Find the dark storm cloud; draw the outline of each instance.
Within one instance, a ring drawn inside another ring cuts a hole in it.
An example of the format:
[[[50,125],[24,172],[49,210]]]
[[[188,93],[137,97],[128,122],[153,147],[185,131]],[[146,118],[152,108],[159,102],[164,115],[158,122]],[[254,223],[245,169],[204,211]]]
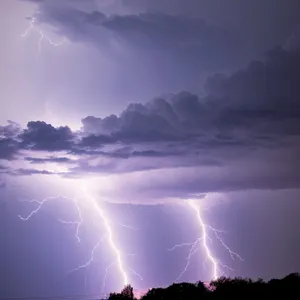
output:
[[[83,125],[83,130],[86,132],[97,133],[93,137],[93,143],[99,139],[100,143],[103,139],[103,134],[107,134],[112,136],[115,141],[127,141],[131,142],[138,141],[159,141],[173,140],[175,138],[176,131],[169,122],[158,114],[155,114],[150,111],[143,104],[132,104],[118,117],[113,115],[103,119],[92,117],[88,117],[82,120]],[[114,122],[110,122],[113,118]]]
[[[44,122],[38,121],[32,121],[27,124],[27,128],[19,137],[22,141],[22,146],[27,149],[40,150],[53,151],[66,150],[70,149],[74,136],[72,132],[69,127],[65,126],[66,127],[60,127],[56,128],[51,125]]]
[[[0,166],[0,174],[5,175],[18,176],[37,175],[57,175],[61,173],[59,172],[54,172],[45,170],[41,170],[28,168],[13,168],[5,166]]]
[[[7,126],[0,126],[0,158],[5,159],[17,159],[16,154],[23,150],[35,150],[40,151],[44,150],[50,152],[54,151],[67,150],[71,148],[72,142],[75,137],[71,130],[67,127],[60,127],[56,128],[49,124],[39,121],[32,121],[27,123],[27,128],[23,129],[19,124],[9,121]],[[58,161],[58,158],[51,158],[54,160]],[[33,158],[32,161],[37,160],[37,158]]]
[[[169,148],[176,146],[178,151],[180,147],[193,146],[201,148],[213,148],[221,146],[241,146],[255,143],[261,143],[276,138],[298,135],[300,131],[300,106],[299,102],[300,92],[300,51],[293,51],[278,47],[267,54],[264,60],[250,63],[247,67],[236,72],[229,76],[217,74],[207,79],[206,84],[207,95],[201,98],[189,92],[183,92],[165,97],[156,98],[145,104],[137,103],[130,104],[119,116],[113,115],[103,118],[91,116],[82,119],[83,128],[81,133],[74,133],[67,127],[56,127],[41,121],[29,122],[26,129],[20,133],[19,126],[12,122],[7,126],[1,127],[3,149],[9,148],[10,142],[19,139],[19,144],[26,149],[52,151],[79,149],[78,150],[98,149],[108,145],[144,145],[151,146],[163,144]],[[152,156],[158,156],[159,151],[155,149],[134,149],[133,156],[141,156],[148,154]]]
[[[13,170],[7,172],[7,174],[8,174],[16,176],[20,176],[37,175],[50,175],[59,174],[59,173],[47,171],[48,170],[44,170],[28,169],[22,169],[23,168],[19,169]]]
[[[10,158],[18,150],[42,151],[47,152],[59,151],[66,152],[59,158],[51,156],[33,159],[27,157],[26,160],[37,164],[49,163],[68,164],[67,155],[71,154],[76,157],[74,164],[69,165],[69,173],[63,176],[84,176],[88,174],[117,174],[142,172],[149,170],[149,183],[141,182],[138,189],[151,196],[172,194],[178,196],[189,193],[251,189],[273,189],[299,187],[300,183],[298,172],[300,166],[298,162],[300,125],[300,52],[297,46],[297,36],[289,40],[289,47],[279,47],[268,52],[264,60],[252,62],[246,67],[230,75],[216,74],[207,79],[205,87],[206,96],[200,97],[189,92],[183,92],[154,99],[146,104],[132,103],[119,115],[113,115],[103,118],[88,116],[82,120],[82,130],[74,133],[67,127],[55,127],[44,122],[29,122],[27,128],[20,133],[17,125],[2,127],[1,152],[2,158]],[[52,174],[52,172],[22,168],[14,174]],[[158,181],[154,181],[151,174],[156,174]],[[162,178],[158,171],[167,173]],[[136,179],[127,184],[133,186]]]
[[[221,61],[224,65],[230,56],[232,59],[238,50],[234,48],[236,42],[234,36],[225,30],[214,26],[203,19],[190,17],[186,15],[172,15],[160,13],[145,13],[137,15],[117,15],[107,16],[99,11],[95,11],[88,13],[67,7],[58,9],[54,6],[52,8],[48,7],[44,7],[37,15],[39,22],[47,22],[55,25],[60,32],[77,40],[89,41],[101,49],[105,44],[108,38],[116,37],[116,41],[137,49],[141,49],[154,55],[153,51],[162,51],[167,53],[166,57],[174,55],[182,60],[187,59],[192,60],[195,64],[200,59],[202,68],[207,64],[206,59],[214,58],[213,64]],[[182,56],[189,54],[191,55],[185,58]]]
[[[151,91],[151,96],[163,91],[167,92],[190,88],[199,89],[199,84],[209,72],[232,68],[238,64],[242,52],[240,42],[234,33],[218,27],[201,18],[178,14],[174,15],[161,12],[147,12],[139,14],[116,15],[107,15],[97,10],[85,11],[69,4],[63,5],[51,4],[51,2],[41,2],[36,17],[39,22],[50,24],[55,28],[57,33],[75,42],[80,42],[94,46],[111,61],[116,64],[117,76],[120,80],[120,88],[127,90],[134,90],[136,86],[135,82],[139,81],[143,90]]]
[[[206,83],[207,96],[200,98],[188,92],[184,92],[172,96],[168,99],[158,98],[146,104],[130,104],[119,117],[113,115],[103,119],[92,117],[88,117],[83,120],[83,130],[87,132],[112,135],[116,140],[136,142],[183,141],[188,144],[197,142],[200,148],[208,146],[213,147],[224,145],[238,146],[244,143],[253,143],[267,141],[271,138],[298,135],[300,131],[300,106],[299,102],[300,94],[300,51],[291,52],[279,47],[269,52],[264,61],[251,62],[247,67],[229,76],[217,74],[209,78]]]
[[[105,19],[101,26],[115,33],[121,38],[125,40],[128,44],[141,49],[146,52],[155,50],[167,53],[166,59],[171,56],[178,59],[177,64],[188,65],[193,61],[199,67],[205,69],[211,66],[212,62],[218,64],[225,64],[227,59],[235,55],[235,45],[233,37],[225,31],[208,24],[204,20],[181,15],[171,15],[155,13],[147,13],[138,15],[116,16]],[[222,53],[219,49],[222,48]]]
[[[79,0],[62,0],[64,1],[56,0],[18,0],[20,1],[27,2],[31,2],[36,3],[43,6],[48,7],[54,7],[58,8],[65,7],[72,7],[83,10],[96,9],[97,7],[94,0],[83,0],[85,1]]]
[[[18,145],[17,142],[12,139],[6,138],[1,138],[0,141],[0,159],[13,159],[15,154],[16,154],[18,149]]]
[[[114,138],[108,135],[100,135],[102,134],[97,135],[90,133],[91,134],[87,136],[82,138],[80,144],[80,146],[84,147],[93,148],[97,148],[102,146],[102,145],[115,143],[116,141]]]
[[[0,138],[12,138],[18,135],[21,131],[22,130],[20,125],[17,123],[12,121],[8,121],[8,124],[5,126],[0,126]]]
[[[282,48],[278,48],[269,53],[265,62],[253,62],[246,68],[229,77],[217,75],[209,79],[207,83],[208,98],[210,102],[215,103],[218,107],[224,106],[220,112],[215,124],[221,127],[225,126],[230,129],[239,128],[244,128],[248,131],[263,135],[266,134],[277,134],[282,136],[292,134],[299,134],[300,124],[299,125],[300,107],[299,101],[300,91],[299,85],[300,75],[299,69],[300,63],[300,57],[299,52],[295,53],[289,53]]]
[[[300,51],[286,50],[281,47],[269,52],[264,60],[250,63],[247,67],[236,72],[229,76],[217,74],[207,79],[206,86],[207,95],[201,98],[189,92],[183,92],[163,98],[157,98],[145,104],[137,103],[130,104],[119,116],[113,115],[103,118],[89,116],[82,120],[82,133],[74,133],[67,127],[56,127],[41,121],[29,122],[26,129],[21,133],[18,125],[11,123],[7,126],[1,127],[2,137],[1,141],[2,157],[9,157],[16,147],[34,150],[57,151],[68,151],[79,154],[95,154],[114,157],[151,157],[168,156],[168,154],[189,154],[198,150],[214,150],[224,147],[247,147],[252,145],[259,146],[266,145],[283,138],[290,136],[297,136],[300,132],[300,106],[299,102],[300,92]],[[121,150],[125,146],[129,146],[133,149],[126,153]],[[103,148],[110,145],[118,148],[108,150]]]
[[[52,157],[43,158],[27,157],[23,158],[27,161],[28,161],[33,164],[53,163],[69,163],[72,161],[68,158],[64,157],[58,157],[50,156]]]
[[[8,125],[2,126],[0,126],[0,159],[13,159],[18,150],[18,144],[14,138],[22,131],[21,127],[16,123],[11,121],[8,121]]]
[[[206,18],[219,25],[227,27],[234,28],[244,40],[245,46],[243,55],[247,58],[248,61],[262,54],[266,49],[270,49],[282,43],[291,33],[299,23],[300,17],[300,2],[296,0],[279,1],[267,0],[262,1],[258,0],[247,0],[243,1],[235,0],[216,0],[212,1],[206,0],[198,1],[200,0],[175,0],[171,1],[167,0],[127,0],[121,1],[123,4],[123,10],[127,12],[161,11],[172,13],[181,13]]]

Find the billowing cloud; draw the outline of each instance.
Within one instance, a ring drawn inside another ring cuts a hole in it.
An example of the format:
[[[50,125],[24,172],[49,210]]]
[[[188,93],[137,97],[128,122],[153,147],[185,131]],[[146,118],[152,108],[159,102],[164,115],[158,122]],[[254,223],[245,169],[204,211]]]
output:
[[[41,121],[33,122],[33,121],[28,123],[27,127],[24,131],[19,137],[22,141],[22,147],[29,149],[42,150],[53,151],[62,150],[66,150],[70,148],[72,139],[74,138],[71,130],[67,127],[63,127],[55,128],[51,125]]]
[[[112,115],[106,118],[88,117],[82,120],[84,132],[93,134],[93,141],[97,140],[99,134],[99,143],[104,134],[112,136],[115,140],[134,143],[151,142],[174,142],[177,146],[186,144],[188,149],[192,149],[192,145],[199,149],[223,146],[249,146],[276,138],[298,135],[300,128],[299,118],[300,114],[299,98],[300,94],[299,82],[300,76],[299,68],[300,66],[299,53],[290,53],[281,48],[270,52],[264,62],[253,62],[246,68],[230,76],[216,75],[208,79],[206,84],[207,96],[201,99],[191,93],[185,92],[171,96],[167,99],[161,98],[155,99],[146,104],[130,104],[119,117]]]
[[[13,159],[14,156],[18,150],[18,146],[16,140],[14,139],[21,131],[21,127],[16,123],[8,120],[8,124],[4,126],[0,126],[0,159]]]
[[[0,151],[2,160],[14,159],[21,160],[30,165],[14,167],[6,172],[15,175],[43,175],[62,174],[66,177],[79,178],[104,174],[109,177],[118,187],[122,187],[122,197],[128,192],[128,197],[138,191],[144,193],[144,198],[176,196],[210,192],[243,190],[248,189],[278,189],[299,187],[300,182],[298,172],[299,166],[297,157],[299,152],[300,116],[300,55],[299,48],[295,47],[297,39],[288,42],[294,46],[279,47],[269,52],[263,60],[250,63],[247,67],[230,75],[216,74],[208,78],[205,85],[206,95],[201,97],[187,91],[156,98],[144,104],[136,103],[129,104],[119,115],[110,115],[103,118],[88,116],[82,120],[82,129],[73,133],[69,127],[56,127],[41,121],[29,122],[26,129],[22,129],[15,123],[11,122],[6,126],[1,127]],[[120,190],[112,188],[107,193],[116,197]],[[60,168],[46,168],[47,164],[63,166],[63,174]],[[32,169],[32,163],[38,168]],[[30,155],[25,151],[31,151]]]

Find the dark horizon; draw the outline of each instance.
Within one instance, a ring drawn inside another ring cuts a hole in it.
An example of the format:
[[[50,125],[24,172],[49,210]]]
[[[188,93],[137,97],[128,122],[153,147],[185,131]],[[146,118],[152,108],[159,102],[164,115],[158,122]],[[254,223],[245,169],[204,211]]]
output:
[[[193,283],[179,282],[181,283],[174,283],[166,287],[155,287],[139,293],[130,285],[125,286],[120,292],[115,292],[111,293],[104,298],[109,300],[120,299],[126,300],[135,299],[149,300],[152,299],[220,299],[235,299],[236,296],[241,297],[245,296],[250,297],[261,297],[265,298],[280,297],[291,297],[293,298],[300,293],[299,285],[300,281],[300,273],[292,273],[280,278],[274,278],[268,281],[265,281],[261,278],[254,280],[250,278],[245,278],[237,277],[233,278],[225,277],[221,277],[207,284],[200,281]]]

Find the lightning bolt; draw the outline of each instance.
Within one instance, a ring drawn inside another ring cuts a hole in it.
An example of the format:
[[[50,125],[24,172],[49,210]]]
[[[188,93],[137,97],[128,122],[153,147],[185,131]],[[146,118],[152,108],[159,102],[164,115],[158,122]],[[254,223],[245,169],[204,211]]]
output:
[[[116,264],[122,279],[123,287],[129,284],[129,277],[125,269],[122,255],[115,241],[110,220],[95,198],[88,193],[88,185],[86,181],[81,180],[79,185],[89,205],[89,207],[103,222],[110,247],[115,256],[116,260],[106,269],[104,279],[104,284],[106,279],[108,271],[112,266]],[[29,27],[20,35],[24,38],[28,37],[33,31],[39,35],[37,56],[37,60],[39,59],[42,49],[42,43],[44,40],[54,47],[61,46],[65,41],[65,39],[57,43],[51,40],[50,37],[45,34],[42,29],[37,26],[36,18],[30,18]],[[75,236],[78,242],[81,241],[79,233],[83,220],[81,209],[77,201],[74,201],[78,212],[78,220],[76,221],[58,220],[63,224],[76,226],[76,232]],[[32,211],[29,215],[25,217],[19,216],[22,221],[27,221],[39,212],[48,201],[55,199],[55,196],[41,201],[33,200],[27,202],[38,204],[37,208]],[[94,260],[94,255],[100,243],[99,241],[92,250],[91,256],[89,260],[67,274],[68,275],[79,270],[88,268]],[[122,224],[118,224],[121,226],[136,231],[136,229],[130,226]],[[137,272],[132,269],[129,270],[141,279],[142,277]]]
[[[79,234],[79,231],[81,226],[83,222],[83,219],[81,210],[77,201],[75,199],[75,205],[78,213],[79,219],[78,221],[67,221],[60,219],[59,220],[62,224],[73,225],[77,226],[76,227],[76,231],[75,236],[78,242],[80,243],[81,241]]]
[[[196,218],[203,236],[197,238],[195,242],[189,243],[184,243],[176,245],[168,250],[172,251],[178,248],[185,247],[189,247],[189,251],[188,255],[186,259],[187,261],[185,267],[176,280],[177,281],[186,273],[191,263],[192,256],[201,249],[204,251],[206,258],[204,262],[209,261],[211,265],[211,273],[210,277],[214,280],[219,278],[223,272],[221,270],[225,268],[233,271],[233,269],[228,266],[224,264],[218,259],[214,256],[213,252],[210,248],[209,241],[212,242],[212,238],[210,237],[209,232],[213,232],[215,237],[221,244],[229,254],[232,259],[238,259],[244,261],[239,254],[231,250],[220,237],[219,233],[224,233],[224,231],[218,230],[205,223],[201,215],[200,208],[193,200],[187,200],[188,204],[196,214]]]
[[[116,265],[120,274],[122,285],[123,286],[129,285],[129,276],[125,269],[125,265],[123,260],[123,256],[116,243],[115,240],[112,228],[111,223],[107,215],[98,202],[89,192],[89,187],[87,181],[82,180],[77,185],[83,193],[85,200],[84,204],[99,218],[101,219],[104,225],[105,233],[106,231],[105,237],[108,241],[108,243],[116,259],[106,268],[104,277],[103,282],[103,289],[105,286],[106,279],[109,270],[112,266]],[[80,235],[80,229],[83,223],[83,216],[81,208],[77,199],[72,200],[76,207],[78,215],[78,220],[73,221],[58,219],[63,224],[68,225],[72,225],[76,226],[75,236],[78,242],[81,242]],[[37,204],[37,207],[30,212],[26,217],[19,215],[19,218],[23,221],[28,221],[37,214],[38,214],[43,207],[50,201],[57,199],[67,199],[66,197],[54,197],[46,198],[40,201],[36,200],[30,200],[25,202]],[[101,238],[98,242],[94,247],[91,252],[90,258],[86,262],[74,269],[68,272],[65,277],[75,272],[88,268],[94,261],[95,254],[100,244],[104,238]],[[130,268],[128,268],[133,274],[137,276],[142,280],[142,277],[137,272]],[[121,226],[129,229],[138,230],[130,226],[122,224],[118,224]],[[126,254],[129,256],[135,256],[135,254]]]
[[[121,252],[119,250],[114,240],[113,234],[108,217],[105,214],[98,204],[98,203],[88,192],[88,187],[86,182],[83,182],[82,191],[83,189],[84,194],[88,200],[89,200],[92,207],[102,220],[104,224],[108,237],[109,245],[110,243],[111,248],[115,255],[120,274],[121,274],[124,286],[128,284],[128,276],[125,270],[123,261],[122,260]]]
[[[130,268],[129,270],[135,275],[142,281],[143,281],[143,279],[141,275],[134,270],[135,269]]]
[[[40,201],[38,200],[29,200],[24,202],[26,202],[38,204],[36,209],[32,210],[26,217],[19,215],[19,218],[23,221],[28,221],[30,219],[40,211],[47,202],[52,201],[58,199],[67,199],[66,197],[56,196],[54,197],[52,197],[46,198]]]
[[[67,275],[68,275],[75,272],[79,271],[79,270],[88,268],[92,263],[94,260],[94,255],[97,249],[102,241],[101,239],[94,247],[92,250],[90,258],[87,262],[72,270],[67,273]]]
[[[37,61],[39,59],[42,49],[42,42],[45,40],[49,44],[54,47],[61,46],[66,40],[65,38],[63,39],[59,42],[55,42],[51,40],[49,36],[44,33],[42,29],[36,26],[36,18],[33,17],[30,19],[29,26],[21,35],[24,39],[25,38],[29,36],[31,32],[35,32],[38,33],[39,37],[38,42]]]

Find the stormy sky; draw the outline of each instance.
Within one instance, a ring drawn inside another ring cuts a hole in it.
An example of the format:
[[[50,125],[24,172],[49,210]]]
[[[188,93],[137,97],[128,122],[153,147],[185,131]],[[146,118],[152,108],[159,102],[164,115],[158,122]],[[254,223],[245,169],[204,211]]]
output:
[[[230,268],[220,267],[220,274],[269,279],[299,270],[299,215],[300,85],[300,1],[176,0],[1,0],[0,32],[4,46],[0,50],[1,105],[0,116],[0,264],[1,280],[0,297],[14,297],[94,295],[120,289],[122,282],[114,254],[106,237],[107,231],[92,205],[90,194],[107,215],[132,286],[139,290],[172,284],[184,268],[189,247],[167,251],[177,244],[191,243],[202,235],[195,215],[186,201],[193,200],[201,209],[201,215],[207,224],[221,230],[222,240],[241,256],[243,260],[233,260],[212,230],[210,248],[215,257]],[[187,272],[179,279],[186,281],[211,281],[211,266],[200,246]],[[93,263],[86,267],[70,273],[92,259]],[[109,266],[104,288],[103,279]],[[93,256],[93,248],[101,241]],[[39,212],[24,220],[39,208]]]

